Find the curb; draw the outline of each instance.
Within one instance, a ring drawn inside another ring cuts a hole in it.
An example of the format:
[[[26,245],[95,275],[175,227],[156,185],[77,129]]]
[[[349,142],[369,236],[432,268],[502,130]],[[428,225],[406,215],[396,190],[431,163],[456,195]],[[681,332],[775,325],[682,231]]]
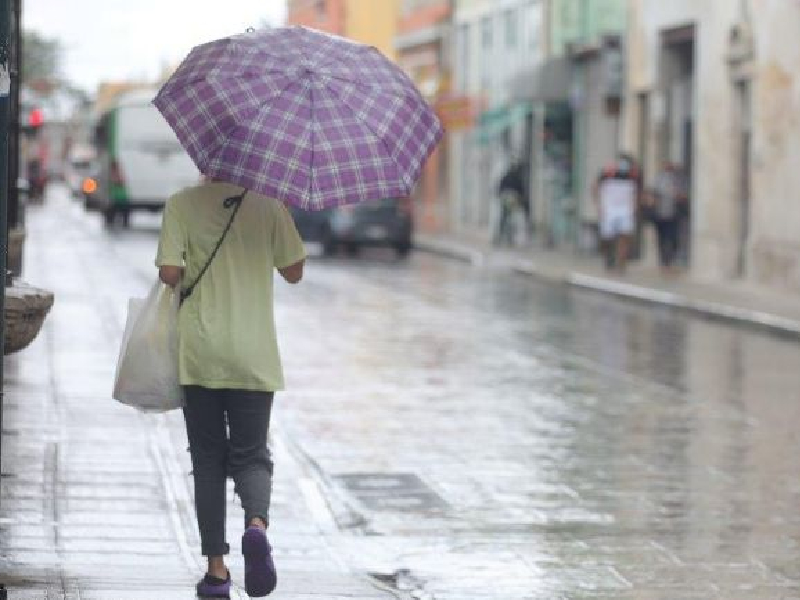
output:
[[[653,305],[666,306],[712,319],[734,323],[794,339],[800,340],[800,321],[757,310],[743,308],[700,299],[694,299],[683,295],[624,282],[611,281],[603,278],[574,272],[568,272],[561,274],[552,274],[536,268],[524,259],[511,266],[513,272],[555,284],[561,284]],[[454,259],[474,265],[486,264],[486,258],[483,253],[467,246],[430,239],[415,240],[415,249]]]
[[[682,295],[627,283],[610,281],[601,278],[571,272],[566,279],[567,284],[580,288],[652,304],[659,304],[714,319],[736,323],[768,331],[792,338],[800,339],[800,322],[761,311],[742,308],[710,301],[695,299]]]
[[[484,253],[466,245],[456,244],[445,242],[430,238],[422,238],[416,237],[413,242],[413,246],[415,250],[421,251],[468,263],[474,265],[481,265],[485,263],[485,258]]]

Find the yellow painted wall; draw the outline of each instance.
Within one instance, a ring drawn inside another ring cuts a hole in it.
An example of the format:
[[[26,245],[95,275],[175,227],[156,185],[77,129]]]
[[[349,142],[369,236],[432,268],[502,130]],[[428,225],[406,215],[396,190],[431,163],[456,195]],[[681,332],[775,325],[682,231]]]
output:
[[[346,7],[345,26],[346,36],[357,41],[377,47],[382,52],[392,60],[396,60],[396,52],[394,47],[400,4],[400,0],[346,0]]]

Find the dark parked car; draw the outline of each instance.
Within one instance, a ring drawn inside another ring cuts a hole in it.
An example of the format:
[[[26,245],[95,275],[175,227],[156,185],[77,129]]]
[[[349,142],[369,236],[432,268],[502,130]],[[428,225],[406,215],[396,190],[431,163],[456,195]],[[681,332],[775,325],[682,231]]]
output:
[[[319,211],[306,211],[293,207],[292,213],[301,236],[306,241],[320,242],[326,255],[334,254],[339,247],[344,247],[349,253],[355,253],[362,247],[368,246],[373,247],[377,246],[394,248],[400,257],[405,257],[412,248],[413,224],[412,204],[409,198],[374,201]]]

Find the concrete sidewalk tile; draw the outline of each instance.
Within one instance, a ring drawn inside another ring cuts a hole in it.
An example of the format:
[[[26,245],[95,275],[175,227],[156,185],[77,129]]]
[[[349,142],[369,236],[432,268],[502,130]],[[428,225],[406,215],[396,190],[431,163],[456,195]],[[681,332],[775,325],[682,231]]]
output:
[[[37,284],[54,291],[57,300],[37,339],[25,351],[5,358],[3,445],[0,517],[0,581],[8,586],[11,599],[110,600],[173,600],[194,598],[194,585],[203,569],[191,495],[191,469],[182,417],[178,411],[161,416],[143,415],[110,399],[119,338],[124,324],[124,306],[128,288],[107,283],[120,279],[111,257],[90,247],[100,242],[83,237],[59,211],[70,211],[70,205],[43,207],[29,220],[28,261],[37,274]],[[322,530],[305,504],[297,482],[302,475],[289,456],[280,456],[280,474],[275,480],[275,527],[272,536],[281,582],[274,598],[375,599],[388,597],[337,558],[335,532]],[[234,583],[243,581],[243,563],[237,543],[244,515],[230,488],[228,522]],[[240,587],[231,596],[246,599]]]

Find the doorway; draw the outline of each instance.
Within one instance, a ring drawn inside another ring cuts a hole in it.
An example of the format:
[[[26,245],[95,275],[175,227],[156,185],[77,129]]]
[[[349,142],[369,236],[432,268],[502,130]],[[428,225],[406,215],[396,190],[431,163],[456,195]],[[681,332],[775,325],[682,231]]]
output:
[[[751,156],[752,134],[751,86],[748,80],[736,82],[736,115],[737,123],[734,130],[738,138],[736,147],[737,155],[738,183],[737,240],[736,275],[739,279],[747,276],[747,259],[751,222]]]
[[[658,155],[659,170],[667,163],[672,163],[678,167],[685,181],[685,186],[688,191],[688,201],[682,205],[678,215],[678,247],[677,258],[679,263],[686,267],[690,265],[692,220],[693,206],[695,202],[693,180],[695,109],[695,25],[687,25],[662,32],[661,78],[660,82],[664,103],[664,122]]]

